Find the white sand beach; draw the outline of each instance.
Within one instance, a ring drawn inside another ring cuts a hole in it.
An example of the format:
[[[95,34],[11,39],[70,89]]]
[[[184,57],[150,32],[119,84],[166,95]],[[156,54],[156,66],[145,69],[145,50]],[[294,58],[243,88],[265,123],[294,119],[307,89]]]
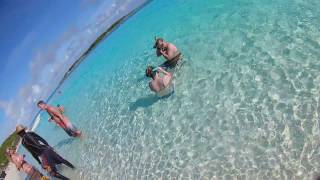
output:
[[[5,178],[5,180],[21,180],[23,176],[23,174],[19,171],[17,169],[14,164],[10,162],[6,170],[6,174],[7,174]]]

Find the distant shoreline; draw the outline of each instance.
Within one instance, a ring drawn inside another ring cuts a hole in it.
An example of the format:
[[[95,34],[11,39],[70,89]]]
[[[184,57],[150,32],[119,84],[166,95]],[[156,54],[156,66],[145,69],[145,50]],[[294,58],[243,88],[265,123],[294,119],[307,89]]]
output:
[[[125,15],[115,22],[104,32],[99,36],[96,39],[89,47],[81,56],[80,58],[79,58],[73,63],[65,74],[61,81],[59,83],[57,87],[53,92],[51,96],[46,100],[49,101],[52,96],[57,89],[59,89],[59,88],[70,75],[81,63],[90,53],[90,52],[96,48],[99,43],[105,39],[113,32],[118,28],[119,28],[121,24],[122,24],[131,17],[144,7],[152,1],[146,1],[145,3],[133,10],[129,13],[126,15]]]

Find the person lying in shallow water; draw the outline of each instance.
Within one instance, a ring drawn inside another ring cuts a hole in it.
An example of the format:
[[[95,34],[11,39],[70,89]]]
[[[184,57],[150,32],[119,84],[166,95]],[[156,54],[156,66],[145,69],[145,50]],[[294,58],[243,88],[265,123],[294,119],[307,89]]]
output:
[[[49,177],[45,176],[38,170],[24,159],[25,155],[23,155],[17,154],[15,150],[11,148],[7,148],[6,151],[6,155],[7,155],[9,160],[14,164],[19,171],[21,170],[27,174],[28,176],[27,178],[31,180],[49,180]]]
[[[162,56],[166,59],[166,63],[165,61],[161,66],[161,67],[168,68],[174,68],[182,58],[182,56],[176,46],[171,43],[165,41],[164,39],[160,38],[155,38],[155,43],[153,47],[154,48],[156,49],[156,53],[157,57]]]
[[[63,115],[64,109],[62,106],[54,107],[45,103],[44,101],[39,101],[37,104],[38,107],[43,110],[46,110],[50,117],[49,121],[53,121],[54,122],[59,126],[64,129],[64,130],[69,136],[76,137],[81,135],[81,131],[80,131],[75,128],[67,117]]]
[[[151,78],[153,79],[149,82],[149,86],[152,91],[153,91],[160,97],[168,96],[174,92],[174,89],[172,81],[172,74],[164,70],[163,68],[159,67],[155,69],[151,66],[148,66],[146,70],[146,76]]]

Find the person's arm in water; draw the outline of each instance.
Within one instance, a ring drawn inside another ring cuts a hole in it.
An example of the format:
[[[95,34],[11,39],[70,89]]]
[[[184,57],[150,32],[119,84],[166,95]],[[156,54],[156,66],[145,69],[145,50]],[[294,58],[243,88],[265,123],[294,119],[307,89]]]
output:
[[[50,114],[53,116],[58,118],[62,121],[64,117],[63,116],[61,112],[55,108],[51,107],[49,110]]]
[[[156,69],[160,72],[164,73],[166,75],[171,76],[171,74],[163,69],[164,68],[159,67]]]
[[[177,57],[177,54],[178,50],[176,46],[171,43],[170,42],[167,49],[167,53],[170,58],[171,59],[173,59],[176,55]]]
[[[64,111],[64,106],[62,106],[58,104],[57,107],[59,111],[63,114],[65,110]]]
[[[149,82],[149,87],[151,91],[155,91],[155,89],[153,87],[152,82]]]
[[[41,142],[46,145],[48,146],[50,145],[46,142],[48,141],[46,141],[40,136],[33,132],[30,132],[30,133],[36,140]]]

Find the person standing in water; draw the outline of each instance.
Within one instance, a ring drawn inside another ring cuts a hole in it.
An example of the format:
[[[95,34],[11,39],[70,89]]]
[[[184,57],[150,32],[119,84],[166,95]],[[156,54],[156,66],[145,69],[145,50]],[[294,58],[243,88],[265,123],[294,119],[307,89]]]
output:
[[[162,97],[167,96],[173,93],[174,91],[172,80],[172,74],[171,74],[163,69],[164,68],[158,67],[155,71],[153,66],[148,66],[146,70],[146,76],[152,78],[152,79],[149,83],[149,85],[150,89],[156,93],[159,97]]]
[[[80,131],[75,128],[67,117],[63,115],[64,109],[62,106],[56,107],[58,108],[49,105],[44,102],[45,101],[40,100],[37,104],[38,107],[43,110],[46,110],[50,117],[49,121],[53,121],[59,126],[64,129],[64,130],[69,136],[76,137],[81,135],[81,131]]]
[[[53,150],[53,148],[41,137],[37,134],[33,132],[29,131],[27,132],[25,127],[19,124],[16,128],[16,133],[22,138],[21,143],[32,155],[42,167],[44,169],[52,176],[63,180],[68,180],[70,179],[64,176],[59,173],[56,167],[56,165],[60,164],[64,164],[69,167],[73,169],[75,168],[71,163],[63,158]]]
[[[10,148],[7,148],[6,150],[6,154],[8,157],[9,161],[13,163],[19,171],[21,170],[27,174],[28,176],[27,178],[31,180],[49,180],[49,177],[45,176],[38,170],[33,166],[26,161],[25,160],[25,155],[23,155],[17,154],[15,150]]]
[[[161,67],[168,68],[174,68],[182,58],[182,56],[176,46],[171,43],[165,41],[164,39],[160,38],[155,38],[155,43],[153,47],[154,48],[156,49],[156,53],[157,57],[162,56],[167,60],[161,65]]]

